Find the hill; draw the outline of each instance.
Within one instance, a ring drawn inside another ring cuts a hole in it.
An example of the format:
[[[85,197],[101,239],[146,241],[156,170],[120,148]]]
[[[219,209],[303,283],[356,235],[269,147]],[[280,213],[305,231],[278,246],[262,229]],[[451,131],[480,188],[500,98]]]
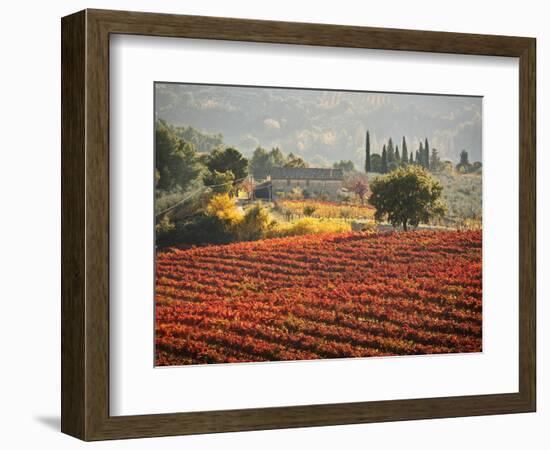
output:
[[[331,164],[340,160],[352,160],[359,168],[364,166],[365,133],[368,127],[371,131],[371,145],[373,153],[381,153],[383,144],[391,136],[399,146],[403,135],[407,136],[409,150],[417,149],[421,140],[428,136],[431,146],[439,149],[441,158],[457,162],[460,150],[467,149],[473,162],[481,159],[481,99],[473,97],[454,97],[430,95],[413,95],[296,89],[233,87],[185,84],[156,84],[156,101],[158,117],[176,125],[190,125],[207,133],[222,133],[227,144],[235,146],[249,155],[258,145],[267,148],[278,147],[286,153],[293,152],[316,164]]]

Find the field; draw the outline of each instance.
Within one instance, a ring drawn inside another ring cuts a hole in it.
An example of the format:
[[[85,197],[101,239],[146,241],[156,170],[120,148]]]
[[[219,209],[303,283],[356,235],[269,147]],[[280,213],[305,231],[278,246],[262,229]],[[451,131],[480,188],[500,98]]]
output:
[[[187,249],[168,249],[157,254],[156,313],[156,366],[232,362],[293,360],[466,352],[480,352],[482,343],[482,320],[481,231],[414,231],[405,233],[374,233],[356,232],[310,235]]]
[[[277,200],[277,205],[281,212],[285,215],[309,216],[317,218],[328,219],[345,219],[368,220],[373,220],[375,211],[373,207],[369,205],[348,205],[340,203],[316,200],[285,200]]]

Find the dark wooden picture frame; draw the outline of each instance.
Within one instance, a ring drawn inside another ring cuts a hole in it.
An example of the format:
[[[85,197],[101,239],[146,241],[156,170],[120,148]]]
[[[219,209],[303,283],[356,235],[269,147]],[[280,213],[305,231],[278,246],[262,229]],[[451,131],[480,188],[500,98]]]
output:
[[[360,423],[526,412],[536,411],[536,137],[536,40],[532,38],[281,22],[99,10],[86,10],[62,18],[62,388],[62,432],[86,440],[114,439]],[[127,416],[109,416],[109,38],[110,34],[122,34],[375,49],[513,57],[519,58],[519,176],[519,391],[515,393],[281,407],[235,410]]]

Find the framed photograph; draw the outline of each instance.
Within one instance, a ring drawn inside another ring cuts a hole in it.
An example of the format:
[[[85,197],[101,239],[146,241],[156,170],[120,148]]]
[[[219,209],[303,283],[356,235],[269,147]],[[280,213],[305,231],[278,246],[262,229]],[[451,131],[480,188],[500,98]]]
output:
[[[98,10],[87,10],[62,18],[62,431],[84,440],[114,439],[528,412],[536,409],[535,267],[536,213],[535,38],[528,38]]]

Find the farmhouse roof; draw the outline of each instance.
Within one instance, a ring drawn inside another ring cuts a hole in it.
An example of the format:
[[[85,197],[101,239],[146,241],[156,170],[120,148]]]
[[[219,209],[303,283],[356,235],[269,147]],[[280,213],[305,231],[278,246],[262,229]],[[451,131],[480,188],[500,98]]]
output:
[[[308,168],[296,168],[274,167],[271,172],[271,179],[289,179],[308,180],[306,179],[315,180],[343,180],[343,171],[340,169]]]

